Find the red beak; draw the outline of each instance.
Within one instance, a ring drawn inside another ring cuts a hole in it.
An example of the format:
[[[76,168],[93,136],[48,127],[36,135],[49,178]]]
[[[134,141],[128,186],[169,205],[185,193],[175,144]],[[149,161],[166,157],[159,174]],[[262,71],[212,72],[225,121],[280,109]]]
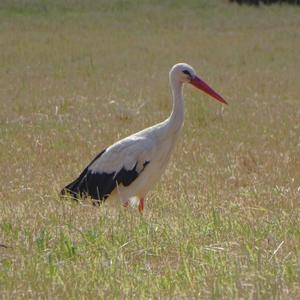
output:
[[[203,91],[212,97],[224,104],[228,104],[223,98],[222,96],[221,96],[216,92],[207,84],[202,80],[198,77],[196,76],[189,82],[193,85],[199,89]]]

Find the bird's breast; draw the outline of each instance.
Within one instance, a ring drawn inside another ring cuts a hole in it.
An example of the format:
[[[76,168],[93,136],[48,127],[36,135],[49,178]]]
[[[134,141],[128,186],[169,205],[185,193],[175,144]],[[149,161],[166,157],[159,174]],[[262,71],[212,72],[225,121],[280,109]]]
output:
[[[152,154],[152,159],[151,159],[149,164],[141,174],[139,180],[140,178],[142,189],[147,191],[150,189],[158,182],[166,168],[170,158],[173,148],[174,144],[172,142],[165,140],[163,144],[155,150]]]

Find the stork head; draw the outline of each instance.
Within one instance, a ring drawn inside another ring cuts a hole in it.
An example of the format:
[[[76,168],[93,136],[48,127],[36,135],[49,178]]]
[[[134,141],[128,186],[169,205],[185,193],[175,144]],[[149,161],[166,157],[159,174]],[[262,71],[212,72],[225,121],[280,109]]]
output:
[[[223,97],[213,90],[210,86],[197,76],[195,70],[189,65],[185,63],[178,63],[171,68],[169,76],[170,76],[170,80],[173,81],[183,83],[189,83],[196,87],[197,88],[203,91],[218,101],[224,104],[228,104],[227,103],[223,98]]]

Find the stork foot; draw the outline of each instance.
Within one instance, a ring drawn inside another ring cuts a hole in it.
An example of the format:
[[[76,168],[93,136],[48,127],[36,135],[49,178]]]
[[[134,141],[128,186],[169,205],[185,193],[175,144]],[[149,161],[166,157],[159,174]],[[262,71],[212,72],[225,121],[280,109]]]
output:
[[[144,198],[141,198],[139,204],[138,208],[141,215],[142,213],[143,215],[144,207]]]

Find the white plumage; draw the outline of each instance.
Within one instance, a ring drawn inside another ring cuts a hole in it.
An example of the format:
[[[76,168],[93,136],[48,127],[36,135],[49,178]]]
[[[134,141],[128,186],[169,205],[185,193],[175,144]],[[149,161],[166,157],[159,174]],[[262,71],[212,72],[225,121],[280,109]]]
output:
[[[159,180],[166,167],[184,121],[184,101],[182,93],[183,83],[189,83],[204,91],[222,103],[226,103],[226,101],[197,76],[193,68],[185,63],[180,63],[173,66],[169,74],[170,84],[172,92],[173,106],[171,114],[165,121],[134,134],[115,143],[100,153],[83,171],[77,179],[68,185],[62,190],[62,194],[69,193],[75,198],[79,196],[84,197],[89,196],[95,200],[102,201],[113,195],[117,195],[126,207],[131,198],[139,198],[139,210],[143,213],[144,205],[144,199],[147,193]]]

